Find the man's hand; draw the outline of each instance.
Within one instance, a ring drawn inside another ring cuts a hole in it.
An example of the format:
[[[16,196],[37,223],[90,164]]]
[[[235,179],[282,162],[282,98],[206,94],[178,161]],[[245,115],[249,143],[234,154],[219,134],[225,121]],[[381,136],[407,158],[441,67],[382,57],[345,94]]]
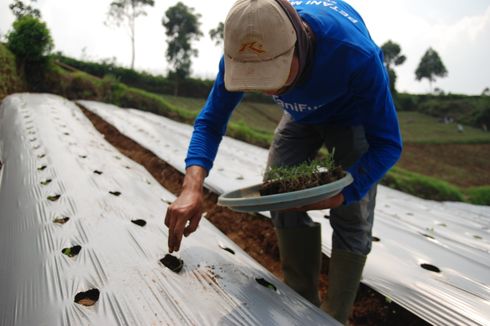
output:
[[[298,212],[301,211],[318,210],[329,209],[338,207],[342,205],[344,201],[344,197],[342,193],[337,194],[339,195],[322,200],[318,202],[303,206],[284,210],[285,211],[294,212],[294,211]]]
[[[203,197],[202,186],[207,172],[202,168],[197,166],[187,168],[182,191],[178,198],[168,207],[165,219],[165,225],[169,228],[168,237],[168,248],[170,253],[179,250],[183,235],[186,237],[197,229],[202,215]]]

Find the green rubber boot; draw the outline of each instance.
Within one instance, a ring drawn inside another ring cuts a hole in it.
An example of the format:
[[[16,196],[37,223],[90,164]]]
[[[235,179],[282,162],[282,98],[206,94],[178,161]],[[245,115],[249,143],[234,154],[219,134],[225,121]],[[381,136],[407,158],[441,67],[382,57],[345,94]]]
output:
[[[320,270],[321,266],[321,226],[318,222],[311,227],[276,229],[281,260],[281,264],[284,276],[284,282],[293,289],[313,304],[319,307],[320,301],[318,291]]]
[[[321,309],[325,311],[342,324],[346,324],[352,308],[356,296],[366,259],[366,256],[357,254],[347,251],[333,249],[330,261],[328,279],[329,277],[329,284],[327,298],[321,305]]]

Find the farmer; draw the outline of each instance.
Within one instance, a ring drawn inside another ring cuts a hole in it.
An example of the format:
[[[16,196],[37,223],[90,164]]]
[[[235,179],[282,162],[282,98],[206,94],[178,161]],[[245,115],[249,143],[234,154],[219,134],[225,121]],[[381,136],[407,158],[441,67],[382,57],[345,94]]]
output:
[[[388,77],[384,67],[382,53],[372,40],[362,18],[353,8],[343,1],[293,1],[293,6],[286,0],[238,0],[231,9],[225,22],[224,35],[224,57],[220,62],[219,73],[205,105],[196,120],[186,160],[186,173],[181,194],[168,209],[164,222],[169,228],[169,252],[178,251],[183,237],[195,231],[201,218],[203,195],[203,183],[211,168],[231,114],[245,92],[259,92],[269,95],[285,112],[276,130],[268,160],[268,166],[295,165],[314,158],[324,144],[329,151],[335,148],[335,160],[352,174],[355,181],[336,196],[295,210],[270,212],[277,236],[285,282],[308,300],[326,311],[342,323],[346,322],[356,294],[367,255],[370,251],[377,182],[398,161],[402,148],[397,117],[389,89]],[[329,271],[329,286],[327,298],[321,304],[318,293],[318,287],[321,259],[321,239],[320,224],[313,222],[305,211],[330,208],[330,222],[333,229],[332,248]]]

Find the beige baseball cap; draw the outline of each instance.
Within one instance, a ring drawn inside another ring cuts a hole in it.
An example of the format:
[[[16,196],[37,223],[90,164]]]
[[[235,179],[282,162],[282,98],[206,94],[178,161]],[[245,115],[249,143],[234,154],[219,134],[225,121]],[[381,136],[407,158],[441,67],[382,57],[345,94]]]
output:
[[[224,27],[225,88],[230,91],[275,90],[284,86],[287,81],[289,75],[297,37],[294,27],[284,10],[275,0],[238,0],[233,6],[227,16]]]

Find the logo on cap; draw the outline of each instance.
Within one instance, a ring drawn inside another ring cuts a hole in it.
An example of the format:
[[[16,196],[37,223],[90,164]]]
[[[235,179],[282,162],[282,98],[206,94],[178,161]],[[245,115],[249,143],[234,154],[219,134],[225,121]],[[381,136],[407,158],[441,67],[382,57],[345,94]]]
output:
[[[263,45],[255,41],[254,42],[242,43],[239,52],[244,52],[247,50],[249,50],[259,54],[265,53],[267,51],[263,50]]]

